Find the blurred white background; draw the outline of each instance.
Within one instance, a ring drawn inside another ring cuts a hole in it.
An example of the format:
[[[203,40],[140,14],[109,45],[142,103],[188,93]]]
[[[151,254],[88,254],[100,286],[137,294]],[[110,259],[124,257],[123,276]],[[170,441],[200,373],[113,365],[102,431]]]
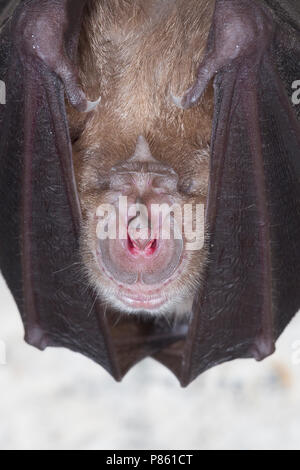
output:
[[[23,340],[23,326],[12,298],[1,277],[0,282],[0,340],[6,343],[7,365],[0,365],[1,398],[0,403],[0,449],[51,449],[124,449],[295,449],[300,450],[300,313],[281,337],[277,347],[277,353],[263,363],[242,360],[213,369],[202,376],[186,389],[181,389],[177,381],[166,368],[151,360],[145,361],[131,371],[122,384],[116,384],[102,368],[82,356],[63,350],[48,350],[42,353],[25,344]]]

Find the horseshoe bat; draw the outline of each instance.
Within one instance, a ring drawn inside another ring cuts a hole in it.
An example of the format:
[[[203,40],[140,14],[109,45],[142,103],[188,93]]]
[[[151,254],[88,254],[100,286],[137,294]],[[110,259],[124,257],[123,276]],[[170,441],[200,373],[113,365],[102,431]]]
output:
[[[300,76],[300,8],[297,0],[177,0],[119,1],[84,0],[1,1],[0,79],[6,86],[6,104],[0,105],[0,177],[1,199],[0,222],[0,267],[22,315],[26,342],[42,350],[48,347],[65,347],[95,360],[119,382],[133,365],[149,356],[169,367],[184,387],[210,367],[239,358],[263,359],[274,352],[276,340],[300,308],[300,106],[293,104],[292,96]],[[188,251],[186,238],[163,240],[159,236],[160,216],[144,217],[145,239],[135,231],[134,220],[138,216],[141,229],[142,208],[135,216],[115,205],[118,197],[125,196],[131,205],[147,208],[155,203],[184,205],[199,204],[205,205],[204,244],[199,250]],[[125,231],[124,240],[97,239],[98,206],[102,204],[113,206]]]

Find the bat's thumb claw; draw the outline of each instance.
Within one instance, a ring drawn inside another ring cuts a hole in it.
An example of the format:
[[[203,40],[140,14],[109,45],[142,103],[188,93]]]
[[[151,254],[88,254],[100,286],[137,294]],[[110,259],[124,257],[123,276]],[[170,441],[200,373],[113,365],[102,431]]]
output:
[[[177,96],[172,93],[171,94],[171,100],[173,104],[175,104],[178,108],[183,109],[182,101],[182,97]]]
[[[80,112],[87,113],[94,111],[98,106],[101,101],[101,97],[99,97],[99,99],[95,101],[89,101],[84,93],[79,86],[75,85],[76,86],[69,87],[65,82],[65,90],[71,105]]]
[[[101,101],[101,95],[98,100],[94,101],[87,101],[87,105],[85,110],[84,112],[88,113],[95,110],[97,108]]]
[[[206,81],[204,85],[203,85],[201,81],[196,81],[194,85],[186,91],[182,97],[178,97],[172,94],[171,95],[172,100],[175,105],[180,108],[185,110],[190,108],[196,105],[201,97],[206,87],[207,83]]]
[[[58,64],[60,64],[56,71],[56,72],[63,82],[66,94],[71,105],[80,112],[88,113],[96,109],[99,104],[101,100],[101,97],[97,100],[93,102],[88,100],[86,96],[79,83],[80,83],[78,75],[76,68],[65,59]]]

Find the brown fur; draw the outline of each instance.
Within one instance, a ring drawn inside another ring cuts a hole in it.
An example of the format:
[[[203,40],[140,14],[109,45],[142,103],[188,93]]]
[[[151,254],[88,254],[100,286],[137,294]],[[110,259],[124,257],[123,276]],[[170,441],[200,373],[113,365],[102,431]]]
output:
[[[79,50],[79,69],[82,86],[88,97],[94,100],[101,96],[102,100],[96,111],[85,117],[69,108],[70,129],[73,140],[73,155],[80,197],[86,226],[85,236],[92,237],[89,216],[100,203],[101,178],[117,163],[127,159],[133,154],[138,136],[143,134],[149,143],[153,157],[168,164],[179,174],[181,192],[189,194],[190,202],[202,202],[206,201],[209,172],[209,151],[213,105],[213,92],[211,87],[197,106],[187,111],[180,110],[171,102],[170,95],[182,95],[193,82],[197,68],[203,56],[215,2],[211,0],[90,0],[86,9]],[[194,285],[203,256],[192,254],[193,262],[181,283]],[[88,269],[92,259],[86,254],[84,259]],[[93,276],[98,277],[94,267],[90,266]]]

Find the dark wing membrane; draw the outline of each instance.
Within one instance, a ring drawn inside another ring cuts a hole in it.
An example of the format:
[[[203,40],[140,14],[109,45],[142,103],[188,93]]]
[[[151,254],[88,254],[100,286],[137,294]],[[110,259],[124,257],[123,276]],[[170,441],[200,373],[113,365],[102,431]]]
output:
[[[170,331],[166,323],[115,317],[98,304],[94,294],[86,290],[86,282],[81,271],[78,238],[81,216],[73,170],[71,146],[64,101],[64,91],[61,81],[40,63],[28,66],[19,55],[12,41],[12,23],[8,22],[0,34],[0,79],[7,83],[7,105],[0,105],[0,192],[1,196],[0,223],[0,267],[21,311],[28,342],[42,349],[48,346],[63,346],[83,354],[99,363],[117,379],[121,379],[131,366],[148,355],[152,355],[171,369],[185,386],[203,371],[219,363],[241,357],[263,358],[274,351],[274,342],[300,306],[300,205],[299,126],[285,91],[297,77],[299,60],[297,35],[291,48],[278,34],[276,49],[267,51],[259,68],[247,63],[230,67],[218,75],[215,82],[215,107],[210,185],[207,218],[210,235],[210,251],[205,283],[194,304],[194,315],[188,332],[179,326]],[[289,25],[289,35],[295,28]]]
[[[6,20],[13,14],[13,12],[19,3],[25,0],[0,0],[0,28]]]
[[[300,11],[300,4],[298,0],[263,0],[263,4],[264,3],[271,9],[274,14],[275,18],[279,23],[281,28],[289,28],[293,29],[296,34],[299,35]]]
[[[295,91],[292,86],[293,82],[300,80],[299,60],[300,56],[300,42],[299,38],[300,34],[300,2],[297,0],[266,0],[265,2],[272,10],[280,25],[277,36],[276,47],[276,60],[278,70],[286,89],[288,95],[290,98]],[[293,105],[295,110],[299,119],[300,119],[300,106]]]
[[[26,57],[21,57],[13,43],[14,24],[12,20],[3,28],[0,39],[0,79],[6,82],[7,90],[7,104],[0,107],[0,192],[1,196],[0,217],[0,267],[20,309],[25,328],[27,342],[41,349],[51,346],[64,347],[83,354],[100,364],[119,381],[136,362],[185,336],[180,328],[171,333],[166,322],[140,321],[133,318],[122,318],[106,312],[106,308],[97,301],[96,294],[87,289],[88,282],[83,273],[78,243],[81,216],[72,162],[72,152],[64,100],[64,91],[61,81],[40,62],[26,61]],[[70,40],[71,49],[76,53],[76,44]]]
[[[183,385],[187,385],[201,373],[218,364],[235,359],[255,357],[259,361],[273,352],[276,339],[300,308],[300,126],[286,90],[290,92],[293,81],[300,78],[299,35],[295,37],[290,29],[290,48],[278,40],[265,54],[259,66],[246,62],[233,65],[217,75],[215,82],[215,107],[211,159],[211,171],[207,217],[210,251],[205,283],[194,304],[194,315],[184,347],[179,351],[174,345],[155,357],[174,370]],[[280,73],[276,67],[276,62],[280,67]]]
[[[11,40],[12,23],[8,23],[2,32],[0,43],[0,79],[5,81],[7,89],[7,104],[0,106],[0,189],[1,193],[0,228],[0,261],[1,269],[18,304],[25,326],[27,341],[43,350],[47,346],[63,346],[82,353],[98,362],[118,379],[118,373],[106,334],[106,325],[93,306],[95,298],[84,290],[79,268],[78,233],[80,214],[71,159],[71,148],[65,111],[63,86],[57,78],[44,70],[25,69]]]
[[[300,128],[270,58],[266,56],[259,73],[259,81],[255,95],[247,90],[246,81],[239,82],[238,70],[234,87],[229,73],[217,78],[217,101],[220,107],[217,113],[212,161],[212,175],[213,186],[210,193],[209,226],[212,234],[210,242],[211,246],[210,262],[201,306],[193,328],[196,332],[190,350],[191,378],[195,378],[200,372],[221,362],[242,357],[252,357],[262,359],[273,352],[274,342],[300,307]]]

